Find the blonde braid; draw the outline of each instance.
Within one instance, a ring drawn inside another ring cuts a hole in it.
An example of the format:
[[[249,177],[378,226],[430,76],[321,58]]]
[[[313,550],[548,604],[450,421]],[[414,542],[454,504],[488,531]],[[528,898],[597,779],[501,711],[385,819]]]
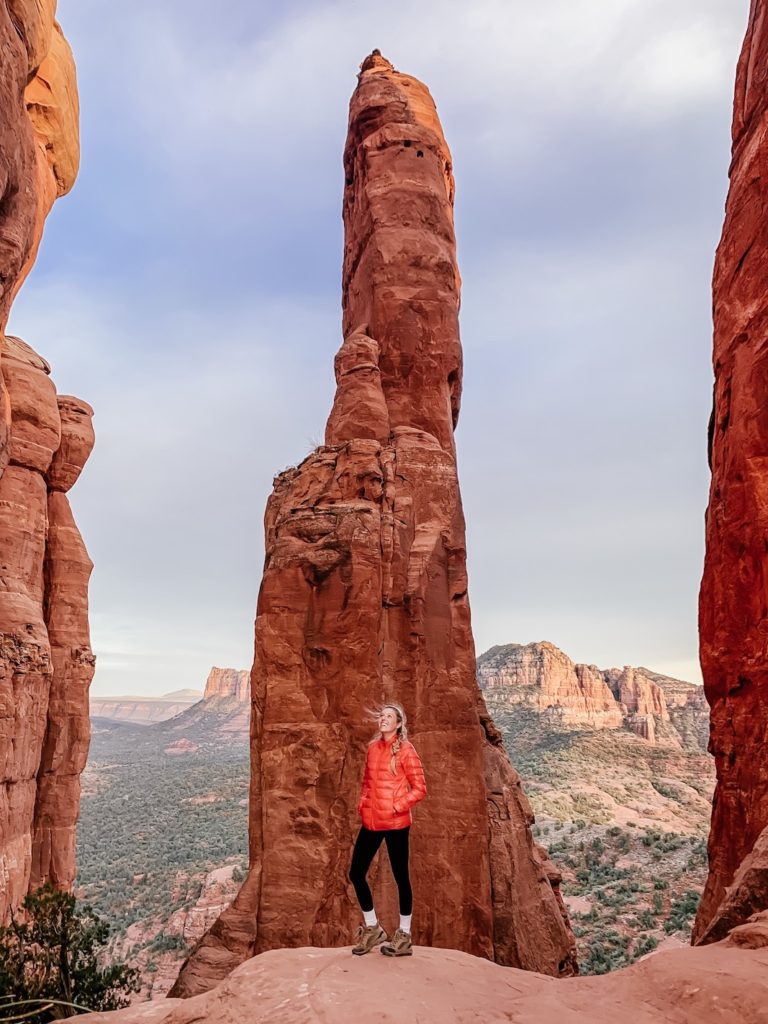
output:
[[[401,730],[398,729],[397,737],[394,741],[391,748],[391,760],[390,765],[392,774],[396,776],[396,756],[401,747]]]

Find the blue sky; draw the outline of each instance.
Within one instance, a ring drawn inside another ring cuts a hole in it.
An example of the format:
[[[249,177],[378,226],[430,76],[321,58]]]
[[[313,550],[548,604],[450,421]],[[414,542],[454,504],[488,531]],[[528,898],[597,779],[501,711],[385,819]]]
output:
[[[357,65],[374,46],[432,90],[454,158],[466,381],[457,441],[468,532],[470,595],[478,652],[495,643],[550,640],[576,659],[602,665],[641,664],[697,681],[696,608],[708,480],[705,439],[711,392],[710,277],[727,184],[734,69],[749,10],[746,0],[553,0],[539,7],[516,0],[264,3],[229,0],[214,17],[203,0],[137,0],[119,10],[98,0],[59,0],[59,17],[78,61],[83,164],[76,188],[51,213],[38,262],[16,303],[9,327],[49,359],[59,392],[76,394],[94,405],[97,446],[70,498],[92,557],[91,622],[98,662],[94,694],[157,694],[184,686],[200,687],[211,665],[250,666],[254,613],[263,557],[262,516],[274,473],[300,460],[321,438],[333,395],[333,357],[340,344],[341,158]]]

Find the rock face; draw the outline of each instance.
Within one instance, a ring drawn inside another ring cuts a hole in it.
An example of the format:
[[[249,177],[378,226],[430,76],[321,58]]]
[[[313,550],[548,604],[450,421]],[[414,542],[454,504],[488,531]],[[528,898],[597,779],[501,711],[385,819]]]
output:
[[[337,392],[322,448],[276,478],[265,516],[266,558],[257,611],[255,660],[252,673],[252,777],[250,808],[250,873],[235,901],[192,953],[173,992],[188,996],[209,988],[250,955],[277,947],[346,945],[360,917],[347,876],[366,746],[376,726],[366,711],[387,698],[402,700],[427,775],[429,798],[415,810],[411,860],[415,896],[414,931],[416,942],[468,951],[501,962],[557,976],[572,971],[573,939],[529,827],[533,816],[477,688],[467,586],[464,528],[453,435],[461,391],[461,351],[458,326],[459,278],[455,255],[451,159],[427,88],[374,52],[363,64],[351,105],[345,155],[343,305],[344,342],[335,361]],[[386,924],[396,921],[395,889],[386,869],[372,879],[376,906]]]
[[[212,991],[191,1000],[166,999],[105,1013],[83,1015],[82,1024],[221,1024],[300,1024],[310,1021],[332,1021],[343,1024],[371,1021],[413,1020],[418,1006],[418,1019],[449,1024],[484,1024],[503,1020],[523,1024],[609,1024],[629,1019],[638,1024],[719,1024],[727,1021],[742,1024],[765,1024],[768,995],[768,927],[759,920],[739,928],[725,942],[701,948],[654,953],[627,968],[601,976],[557,980],[528,972],[507,969],[461,952],[430,948],[416,948],[412,961],[394,963],[375,952],[364,957],[352,957],[347,949],[277,949],[253,958]]]
[[[698,936],[697,944],[705,944],[718,941],[726,937],[731,930],[751,919],[752,915],[764,911],[768,906],[768,826],[760,835],[753,848],[739,867],[721,902],[718,906],[706,929]]]
[[[710,870],[694,934],[699,937],[709,924],[735,872],[768,823],[768,773],[765,769],[765,743],[768,730],[768,597],[766,541],[768,534],[768,419],[765,412],[768,353],[764,341],[768,309],[765,268],[768,257],[768,79],[765,70],[768,59],[768,12],[765,0],[752,0],[747,32],[737,70],[733,123],[733,153],[723,232],[716,256],[713,287],[715,389],[710,431],[711,485],[706,520],[706,555],[700,594],[700,654],[706,694],[711,708],[711,749],[716,759],[717,782],[709,844]]]
[[[250,672],[246,670],[225,669],[213,667],[210,672],[206,682],[203,700],[222,698],[234,698],[238,701],[244,703],[250,700]]]
[[[79,800],[79,775],[85,763],[89,735],[87,691],[93,672],[87,617],[87,589],[91,566],[65,494],[77,478],[93,445],[92,409],[76,398],[57,396],[48,365],[29,345],[4,333],[11,301],[34,261],[46,217],[56,197],[68,192],[76,175],[79,155],[77,93],[71,52],[54,18],[55,0],[0,0],[0,44],[3,56],[0,72],[0,556],[0,829],[0,922],[20,901],[28,889],[48,880],[61,887],[70,888],[74,875],[74,832]]]
[[[580,728],[613,729],[626,728],[651,742],[661,740],[681,746],[699,746],[707,724],[707,712],[702,688],[652,672],[644,668],[625,667],[602,670],[593,665],[577,664],[550,642],[511,644],[493,647],[478,658],[477,669],[478,682],[482,690],[495,693],[503,692],[509,703],[526,705],[546,713],[555,724]]]

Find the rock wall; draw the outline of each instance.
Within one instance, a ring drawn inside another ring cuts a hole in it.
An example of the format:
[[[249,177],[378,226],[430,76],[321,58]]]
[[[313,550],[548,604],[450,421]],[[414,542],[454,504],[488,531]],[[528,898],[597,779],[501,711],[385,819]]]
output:
[[[367,711],[386,699],[400,699],[409,713],[411,736],[424,762],[430,796],[416,811],[412,843],[415,942],[461,950],[555,976],[573,971],[573,939],[544,855],[531,841],[532,812],[477,689],[467,586],[464,528],[453,435],[459,412],[462,360],[458,326],[459,278],[455,255],[451,159],[432,99],[422,82],[396,71],[376,51],[364,62],[351,105],[345,154],[343,306],[344,342],[335,360],[337,389],[322,448],[276,478],[265,516],[266,558],[257,611],[255,660],[252,673],[250,873],[237,898],[190,956],[172,993],[186,996],[209,988],[248,956],[277,947],[347,945],[361,916],[346,874],[358,823],[356,809],[366,748],[376,726]],[[376,870],[373,887],[378,911],[391,928],[396,920],[395,891],[387,870]]]
[[[87,689],[94,670],[88,635],[87,588],[91,564],[73,520],[65,493],[79,474],[93,444],[90,407],[76,399],[56,394],[47,362],[22,341],[4,334],[11,302],[33,264],[51,205],[74,183],[79,157],[77,92],[72,54],[55,20],[55,0],[0,0],[0,45],[3,57],[0,73],[0,782],[0,922],[28,891],[45,880],[69,888],[74,878],[74,831],[79,801],[79,775],[85,763],[89,735]]]
[[[550,642],[511,644],[493,647],[478,658],[477,668],[478,682],[482,690],[503,691],[508,702],[526,705],[548,714],[553,722],[566,727],[608,729],[627,728],[650,742],[661,740],[681,746],[701,746],[699,736],[706,724],[705,702],[701,687],[652,672],[648,669],[631,667],[600,669],[595,666],[576,663]]]
[[[709,441],[712,476],[706,519],[706,555],[700,594],[700,654],[706,694],[711,708],[711,748],[716,760],[717,779],[709,844],[710,870],[693,936],[701,936],[716,911],[735,872],[768,823],[768,772],[765,768],[765,746],[768,733],[768,473],[768,347],[764,344],[768,322],[768,289],[765,284],[768,253],[768,16],[765,0],[752,0],[747,32],[737,68],[732,137],[733,149],[723,231],[716,257],[713,286],[715,388]]]

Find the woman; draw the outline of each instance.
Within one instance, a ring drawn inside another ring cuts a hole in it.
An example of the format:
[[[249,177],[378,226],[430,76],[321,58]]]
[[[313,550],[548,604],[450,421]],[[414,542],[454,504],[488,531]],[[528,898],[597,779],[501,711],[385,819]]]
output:
[[[364,924],[360,926],[353,954],[363,955],[382,943],[381,952],[389,956],[412,955],[411,936],[412,894],[408,871],[409,834],[412,821],[411,808],[426,796],[426,786],[421,761],[413,745],[407,739],[406,716],[399,704],[386,704],[378,714],[379,734],[368,746],[361,798],[358,805],[362,826],[356,840],[349,875],[363,913]],[[366,876],[374,856],[384,840],[399,894],[400,924],[391,941],[378,921]]]

